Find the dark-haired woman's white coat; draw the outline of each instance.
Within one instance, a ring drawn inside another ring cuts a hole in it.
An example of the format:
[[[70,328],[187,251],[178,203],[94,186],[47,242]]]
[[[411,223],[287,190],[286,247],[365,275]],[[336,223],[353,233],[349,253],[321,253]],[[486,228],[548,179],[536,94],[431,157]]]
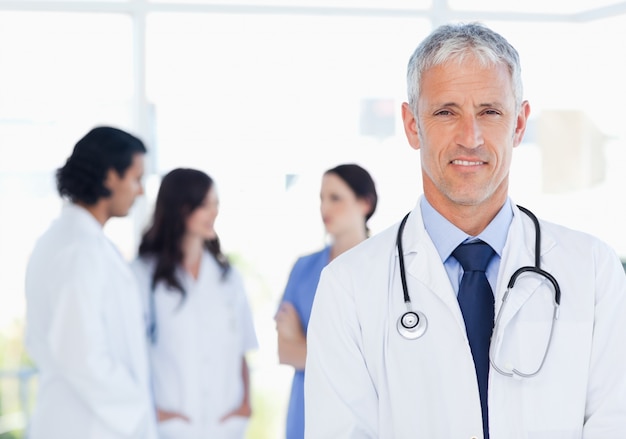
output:
[[[179,290],[168,287],[164,282],[159,282],[153,293],[151,288],[154,260],[141,258],[133,262],[132,267],[139,281],[143,294],[146,313],[152,314],[156,328],[156,339],[150,346],[150,359],[152,368],[155,403],[158,408],[186,416],[190,420],[174,419],[158,423],[159,439],[202,439],[206,438],[243,439],[248,425],[248,417],[235,416],[220,422],[222,417],[239,407],[243,400],[245,390],[242,375],[242,361],[247,351],[257,348],[257,340],[252,317],[245,291],[243,280],[236,268],[232,267],[225,277],[215,259],[206,250],[202,256],[198,279],[194,278],[179,268],[176,272],[186,291],[184,300]],[[150,303],[151,295],[154,300],[153,314]]]

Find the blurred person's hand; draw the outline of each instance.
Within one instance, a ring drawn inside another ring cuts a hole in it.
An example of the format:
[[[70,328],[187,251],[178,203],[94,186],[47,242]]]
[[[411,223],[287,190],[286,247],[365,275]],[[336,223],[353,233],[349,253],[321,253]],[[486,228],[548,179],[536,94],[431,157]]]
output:
[[[293,341],[305,341],[305,336],[299,316],[294,306],[288,302],[283,302],[280,306],[275,316],[276,328],[280,337],[286,340]]]
[[[190,422],[190,419],[186,416],[180,413],[168,411],[157,408],[157,420],[158,422],[162,422],[175,419],[180,419],[186,422]]]

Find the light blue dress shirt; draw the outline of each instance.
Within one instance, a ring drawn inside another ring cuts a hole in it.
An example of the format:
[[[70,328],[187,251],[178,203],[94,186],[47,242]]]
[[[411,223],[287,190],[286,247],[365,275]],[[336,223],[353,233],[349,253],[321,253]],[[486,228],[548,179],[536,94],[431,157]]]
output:
[[[420,200],[420,205],[424,226],[441,258],[454,290],[458,295],[459,284],[464,271],[459,262],[451,255],[458,245],[467,241],[482,240],[491,246],[497,255],[492,258],[487,268],[486,274],[492,289],[495,292],[499,267],[509,228],[513,218],[512,201],[508,198],[496,216],[478,236],[471,236],[461,230],[445,218],[431,206],[423,195]]]

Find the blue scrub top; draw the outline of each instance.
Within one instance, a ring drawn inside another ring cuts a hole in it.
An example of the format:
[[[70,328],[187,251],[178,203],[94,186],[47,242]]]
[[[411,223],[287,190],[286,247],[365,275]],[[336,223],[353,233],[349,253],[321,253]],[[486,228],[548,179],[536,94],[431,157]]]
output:
[[[282,300],[293,304],[299,316],[306,334],[310,317],[313,301],[322,269],[328,264],[330,256],[330,245],[321,251],[299,258],[294,265],[289,277]],[[295,370],[287,414],[286,439],[304,439],[304,370]]]

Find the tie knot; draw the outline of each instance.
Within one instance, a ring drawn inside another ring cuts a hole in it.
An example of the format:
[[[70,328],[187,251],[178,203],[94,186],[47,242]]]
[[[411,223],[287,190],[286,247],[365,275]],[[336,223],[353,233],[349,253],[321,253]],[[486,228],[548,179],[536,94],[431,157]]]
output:
[[[459,245],[452,253],[452,254],[462,266],[465,272],[472,271],[485,271],[490,260],[495,253],[493,249],[486,243],[482,241],[475,241],[477,242],[468,243]]]

